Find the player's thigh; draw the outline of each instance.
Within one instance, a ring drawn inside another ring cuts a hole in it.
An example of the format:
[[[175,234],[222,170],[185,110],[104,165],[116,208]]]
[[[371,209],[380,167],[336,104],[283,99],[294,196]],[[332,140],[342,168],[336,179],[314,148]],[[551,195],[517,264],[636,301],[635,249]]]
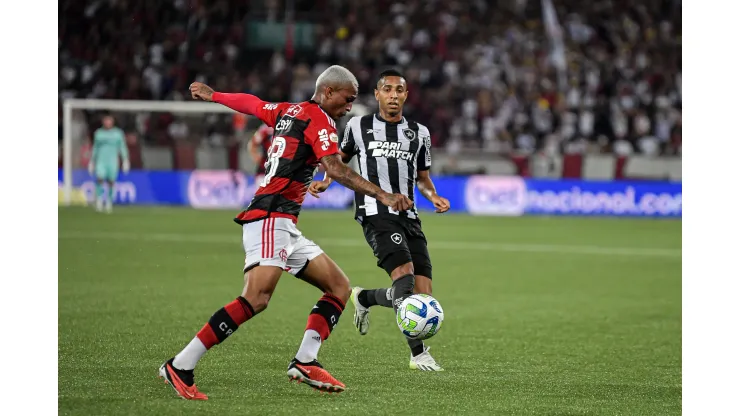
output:
[[[363,233],[377,260],[378,267],[384,269],[393,280],[404,275],[414,273],[412,259],[404,229],[398,223],[391,221],[384,221],[370,217],[368,217],[363,224]]]
[[[116,167],[111,167],[108,173],[107,180],[112,184],[116,182],[118,178],[119,172],[118,168]]]
[[[109,164],[105,163],[100,163],[95,165],[95,172],[94,170],[95,177],[99,182],[108,181],[109,179],[109,174],[110,168]]]
[[[290,227],[290,220],[279,218],[269,218],[249,223],[243,225],[243,246],[245,253],[244,271],[245,277],[244,297],[251,303],[255,311],[264,309],[271,298],[280,276],[285,269],[289,254],[293,249],[292,233]]]
[[[432,277],[432,264],[427,245],[427,240],[423,232],[422,232],[420,223],[414,221],[410,221],[406,224],[406,232],[408,239],[408,245],[414,268],[415,275],[426,277],[431,281]],[[432,287],[430,283],[428,287]]]
[[[409,242],[409,248],[415,275],[423,276],[431,280],[432,278],[432,263],[427,248],[425,239],[412,238]]]
[[[351,287],[348,278],[338,265],[315,244],[311,241],[301,237],[301,241],[289,259],[288,264],[289,269],[288,272],[316,287],[323,292],[329,293],[345,301],[349,298]]]
[[[279,268],[285,270],[288,257],[293,250],[293,232],[290,220],[282,218],[268,218],[252,222],[243,225],[243,246],[245,253],[244,273],[251,269],[260,266],[274,266]]]
[[[314,242],[308,239],[298,232],[299,234],[292,237],[293,239],[293,248],[288,256],[284,270],[296,277],[301,278],[303,274],[310,262],[322,254],[323,250]]]
[[[102,175],[103,179],[109,182],[115,182],[117,178],[118,174],[118,168],[117,164],[110,163],[106,163],[101,166]]]

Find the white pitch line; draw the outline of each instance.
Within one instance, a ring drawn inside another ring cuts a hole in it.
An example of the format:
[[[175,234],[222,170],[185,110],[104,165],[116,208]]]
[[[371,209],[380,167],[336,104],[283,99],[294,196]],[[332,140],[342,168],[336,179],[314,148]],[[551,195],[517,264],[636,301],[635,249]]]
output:
[[[444,241],[428,241],[431,248],[468,251],[485,251],[531,253],[542,253],[594,255],[657,257],[682,258],[682,249],[655,248],[613,247],[589,245],[532,244],[510,243]],[[62,232],[58,235],[60,240],[112,240],[204,243],[236,244],[241,245],[241,233],[228,234],[164,234],[160,233],[152,234],[140,234],[120,232],[101,233],[97,232],[91,233],[75,231],[71,232]],[[368,247],[367,243],[361,240],[343,239],[321,239],[316,241],[320,246],[347,247]]]

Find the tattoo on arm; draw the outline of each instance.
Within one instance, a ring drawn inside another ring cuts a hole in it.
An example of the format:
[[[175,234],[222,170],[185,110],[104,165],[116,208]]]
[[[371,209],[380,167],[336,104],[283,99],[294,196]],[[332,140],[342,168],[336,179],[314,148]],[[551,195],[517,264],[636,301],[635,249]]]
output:
[[[339,151],[338,153],[341,159],[344,164],[348,164],[351,160],[353,156],[351,155],[346,154],[340,150]],[[329,182],[330,184],[333,180],[328,171],[325,167],[324,170],[325,174],[323,180]]]
[[[326,170],[326,174],[334,180],[350,189],[364,194],[374,198],[380,195],[383,191],[377,186],[361,177],[348,166],[343,163],[338,155],[330,155],[322,158],[321,161]]]

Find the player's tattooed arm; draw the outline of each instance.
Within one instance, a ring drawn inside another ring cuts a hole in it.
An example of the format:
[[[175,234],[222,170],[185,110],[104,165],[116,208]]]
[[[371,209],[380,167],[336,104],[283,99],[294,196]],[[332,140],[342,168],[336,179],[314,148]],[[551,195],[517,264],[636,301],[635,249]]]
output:
[[[353,156],[343,153],[340,149],[338,152],[341,158],[343,163],[348,164],[351,160]],[[328,185],[332,183],[332,179],[329,175],[325,170],[325,173],[323,181],[326,182],[326,186],[328,187]]]
[[[359,192],[374,198],[385,205],[397,211],[404,211],[409,209],[414,205],[409,198],[401,194],[391,194],[384,191],[376,185],[364,179],[343,162],[338,154],[323,156],[321,161],[328,176],[348,188],[354,191]]]
[[[434,205],[436,209],[436,212],[441,213],[448,211],[450,207],[449,201],[445,198],[438,195],[436,191],[436,188],[431,178],[428,170],[419,170],[417,173],[417,187],[422,195]]]
[[[339,152],[338,152],[341,157],[342,161],[346,164],[348,164],[352,159],[353,155],[343,153],[340,149]]]
[[[380,188],[372,183],[367,181],[355,172],[343,162],[338,154],[322,157],[321,162],[326,172],[326,177],[335,180],[349,189],[356,191],[377,199],[380,199],[385,192]]]
[[[212,88],[205,84],[198,82],[193,82],[189,88],[193,99],[206,101],[211,102],[213,101],[213,93],[215,92]]]

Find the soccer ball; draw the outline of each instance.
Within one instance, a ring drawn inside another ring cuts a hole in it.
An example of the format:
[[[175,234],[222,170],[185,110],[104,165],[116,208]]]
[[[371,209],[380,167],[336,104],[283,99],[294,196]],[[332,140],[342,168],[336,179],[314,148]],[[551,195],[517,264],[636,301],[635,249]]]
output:
[[[396,313],[396,317],[398,326],[405,336],[411,339],[423,340],[431,337],[438,333],[444,318],[444,313],[442,308],[438,301],[430,295],[422,294],[415,294],[404,299]]]

